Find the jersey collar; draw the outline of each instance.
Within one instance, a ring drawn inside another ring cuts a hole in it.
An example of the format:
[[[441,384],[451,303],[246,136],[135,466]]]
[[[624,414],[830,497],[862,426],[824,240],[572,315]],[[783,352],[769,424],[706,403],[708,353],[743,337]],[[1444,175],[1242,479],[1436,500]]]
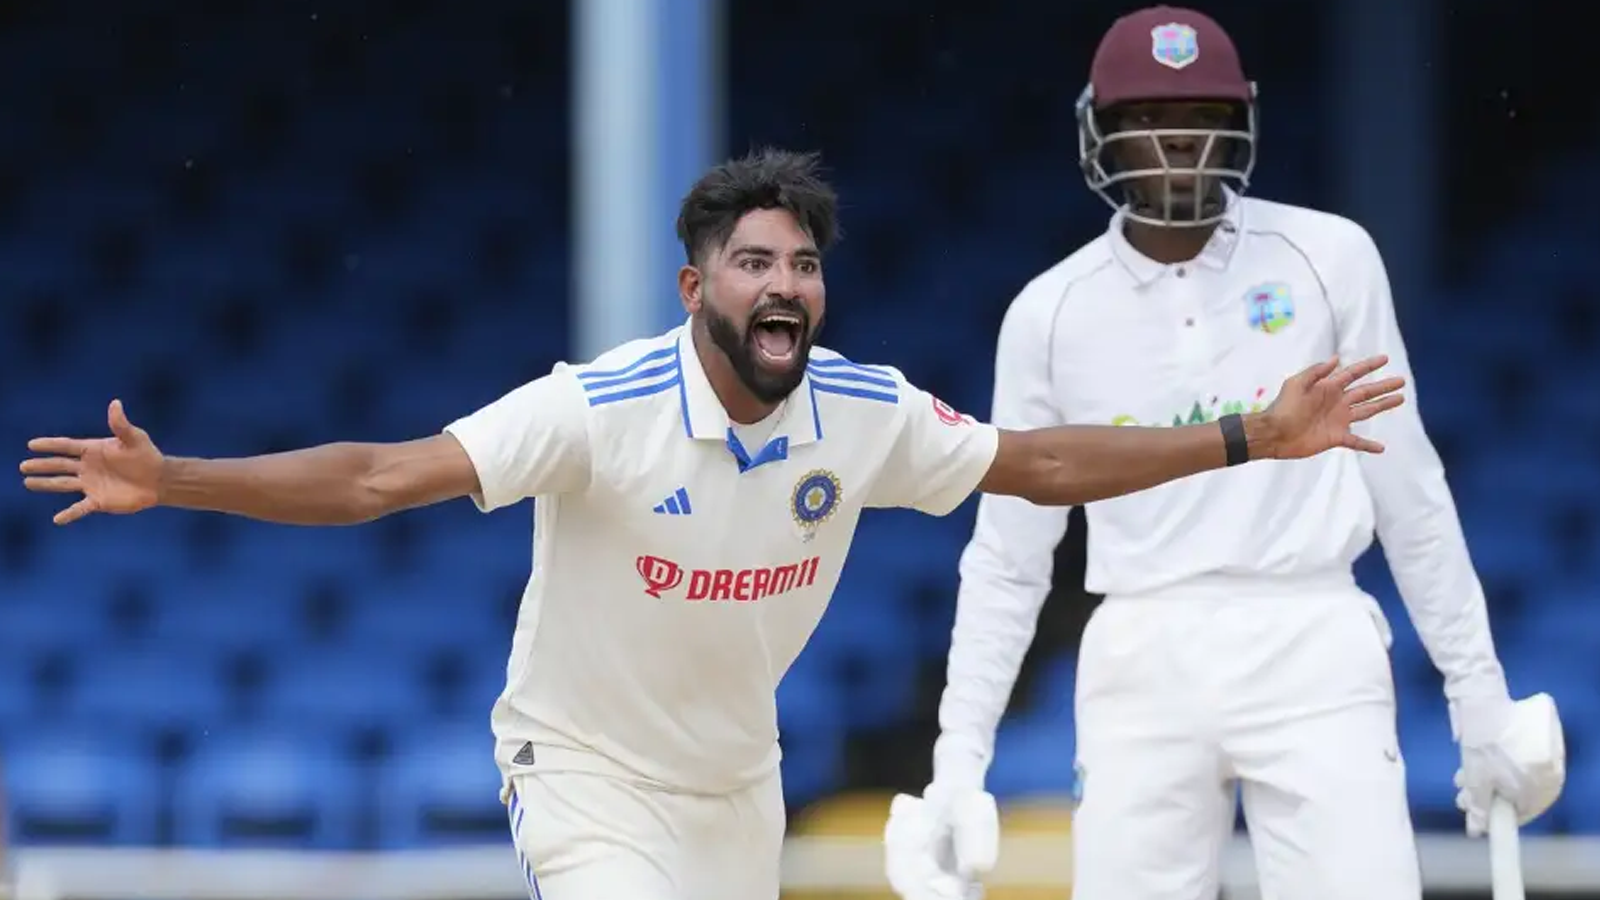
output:
[[[1245,204],[1242,197],[1230,189],[1224,188],[1228,203],[1226,214],[1193,264],[1216,271],[1226,270],[1243,232],[1243,217]],[[1143,255],[1128,242],[1124,232],[1124,217],[1120,209],[1112,218],[1107,232],[1113,256],[1140,287],[1155,282],[1177,267],[1157,262]]]
[[[677,342],[677,360],[680,373],[679,387],[684,430],[689,437],[699,440],[730,441],[731,421],[712,388],[695,352],[692,323],[686,323],[679,330]],[[769,446],[781,440],[784,446],[806,445],[822,438],[822,428],[808,374],[798,388],[789,395]]]

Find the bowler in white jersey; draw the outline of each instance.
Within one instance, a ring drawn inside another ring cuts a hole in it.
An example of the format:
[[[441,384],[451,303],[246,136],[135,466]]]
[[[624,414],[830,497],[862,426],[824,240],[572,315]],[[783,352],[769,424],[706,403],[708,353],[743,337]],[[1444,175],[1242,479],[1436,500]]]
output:
[[[515,846],[531,895],[546,900],[754,900],[777,897],[784,830],[774,690],[817,624],[836,585],[860,516],[869,507],[905,507],[945,515],[976,490],[1019,495],[1037,503],[1068,505],[1101,499],[1252,459],[1302,457],[1336,447],[1378,451],[1349,426],[1399,404],[1400,379],[1359,382],[1383,364],[1381,356],[1340,369],[1330,357],[1291,378],[1271,408],[1190,429],[1146,429],[1097,426],[1006,432],[959,414],[884,366],[858,364],[812,344],[825,316],[823,256],[836,235],[836,198],[808,156],[769,150],[721,165],[696,184],[684,200],[678,226],[687,257],[677,285],[689,320],[667,334],[625,344],[584,365],[563,365],[428,438],[394,445],[340,444],[242,460],[165,458],[113,401],[108,439],[39,438],[23,468],[29,489],[84,494],[56,519],[64,524],[91,512],[131,513],[158,503],[302,524],[348,524],[463,496],[489,512],[535,497],[532,566],[492,727]]]
[[[1335,452],[1307,460],[1212,473],[1088,506],[1087,589],[1107,596],[1083,633],[1076,683],[1076,738],[1077,802],[1073,830],[1074,900],[1215,900],[1222,844],[1233,832],[1236,787],[1241,794],[1264,896],[1334,900],[1419,900],[1421,888],[1396,731],[1387,622],[1352,577],[1352,565],[1378,534],[1416,628],[1442,674],[1463,751],[1462,804],[1473,832],[1481,831],[1494,795],[1513,801],[1526,822],[1549,806],[1561,789],[1555,758],[1517,758],[1518,719],[1490,635],[1482,588],[1474,573],[1440,463],[1412,403],[1361,431],[1389,448],[1382,456]],[[1120,18],[1101,41],[1079,109],[1083,172],[1116,211],[1105,234],[1031,281],[1010,306],[999,336],[992,418],[1002,428],[1197,424],[1271,403],[1279,379],[1319,358],[1385,355],[1398,375],[1410,374],[1383,263],[1366,230],[1336,215],[1244,197],[1255,153],[1255,97],[1230,38],[1211,18],[1190,10],[1156,6]],[[960,564],[961,583],[932,781],[921,802],[900,801],[892,832],[924,836],[890,848],[890,868],[907,900],[959,894],[979,867],[935,858],[935,844],[948,839],[987,863],[994,838],[982,789],[997,729],[1051,582],[1053,553],[1067,526],[1068,508],[987,495]]]

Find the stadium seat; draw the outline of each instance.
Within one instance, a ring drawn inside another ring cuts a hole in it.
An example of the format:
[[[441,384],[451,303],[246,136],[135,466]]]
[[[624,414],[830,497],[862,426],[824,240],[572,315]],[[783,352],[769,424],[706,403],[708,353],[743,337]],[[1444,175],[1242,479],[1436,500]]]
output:
[[[252,652],[277,653],[299,645],[304,636],[306,591],[299,579],[217,573],[164,578],[154,589],[153,618],[150,629],[151,639],[182,647],[205,647],[218,652]]]
[[[321,727],[337,733],[359,729],[376,729],[405,722],[414,715],[429,713],[427,686],[419,659],[354,645],[275,660],[267,673],[256,712],[264,721],[294,722]]]
[[[340,746],[315,728],[284,729],[232,729],[199,741],[187,766],[180,772],[173,789],[174,833],[180,844],[199,847],[241,847],[275,849],[354,849],[362,845],[362,815],[365,797],[360,773]]]
[[[25,844],[85,844],[150,845],[159,840],[163,790],[162,773],[150,746],[138,732],[129,732],[105,723],[79,729],[35,728],[6,740],[0,747],[0,758],[14,841]]]
[[[494,740],[485,718],[475,728],[461,725],[411,730],[399,738],[391,756],[377,773],[374,786],[379,845],[396,849],[448,844],[496,844],[508,841],[506,809],[499,801],[500,777],[494,759]]]
[[[235,707],[224,659],[202,647],[156,647],[122,650],[110,648],[80,655],[71,675],[60,714],[88,726],[108,723],[136,733],[167,729],[228,727],[234,720]]]

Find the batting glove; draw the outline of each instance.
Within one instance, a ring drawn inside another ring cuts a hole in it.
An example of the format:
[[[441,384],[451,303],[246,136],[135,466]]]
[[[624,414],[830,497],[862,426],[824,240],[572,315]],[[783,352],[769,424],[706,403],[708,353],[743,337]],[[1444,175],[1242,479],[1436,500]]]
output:
[[[926,787],[921,798],[903,793],[894,797],[884,835],[886,873],[892,889],[903,900],[980,900],[984,894],[980,878],[992,869],[997,860],[999,836],[998,810],[993,795],[979,789],[949,788],[936,783]]]
[[[1542,814],[1559,798],[1565,783],[1566,765],[1564,735],[1557,708],[1550,695],[1542,693],[1514,703],[1507,699],[1494,701],[1466,700],[1451,704],[1452,721],[1461,747],[1462,763],[1455,777],[1458,807],[1465,813],[1467,833],[1475,838],[1487,834],[1490,808],[1496,796],[1506,798],[1516,810],[1520,824],[1527,824]]]

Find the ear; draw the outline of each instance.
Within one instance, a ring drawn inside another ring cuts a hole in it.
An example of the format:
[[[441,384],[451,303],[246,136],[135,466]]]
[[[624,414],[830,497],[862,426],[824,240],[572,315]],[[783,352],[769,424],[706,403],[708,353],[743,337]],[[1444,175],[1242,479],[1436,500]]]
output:
[[[678,285],[681,303],[686,311],[692,315],[697,314],[702,304],[702,289],[703,285],[701,271],[693,265],[685,265],[678,271]]]

